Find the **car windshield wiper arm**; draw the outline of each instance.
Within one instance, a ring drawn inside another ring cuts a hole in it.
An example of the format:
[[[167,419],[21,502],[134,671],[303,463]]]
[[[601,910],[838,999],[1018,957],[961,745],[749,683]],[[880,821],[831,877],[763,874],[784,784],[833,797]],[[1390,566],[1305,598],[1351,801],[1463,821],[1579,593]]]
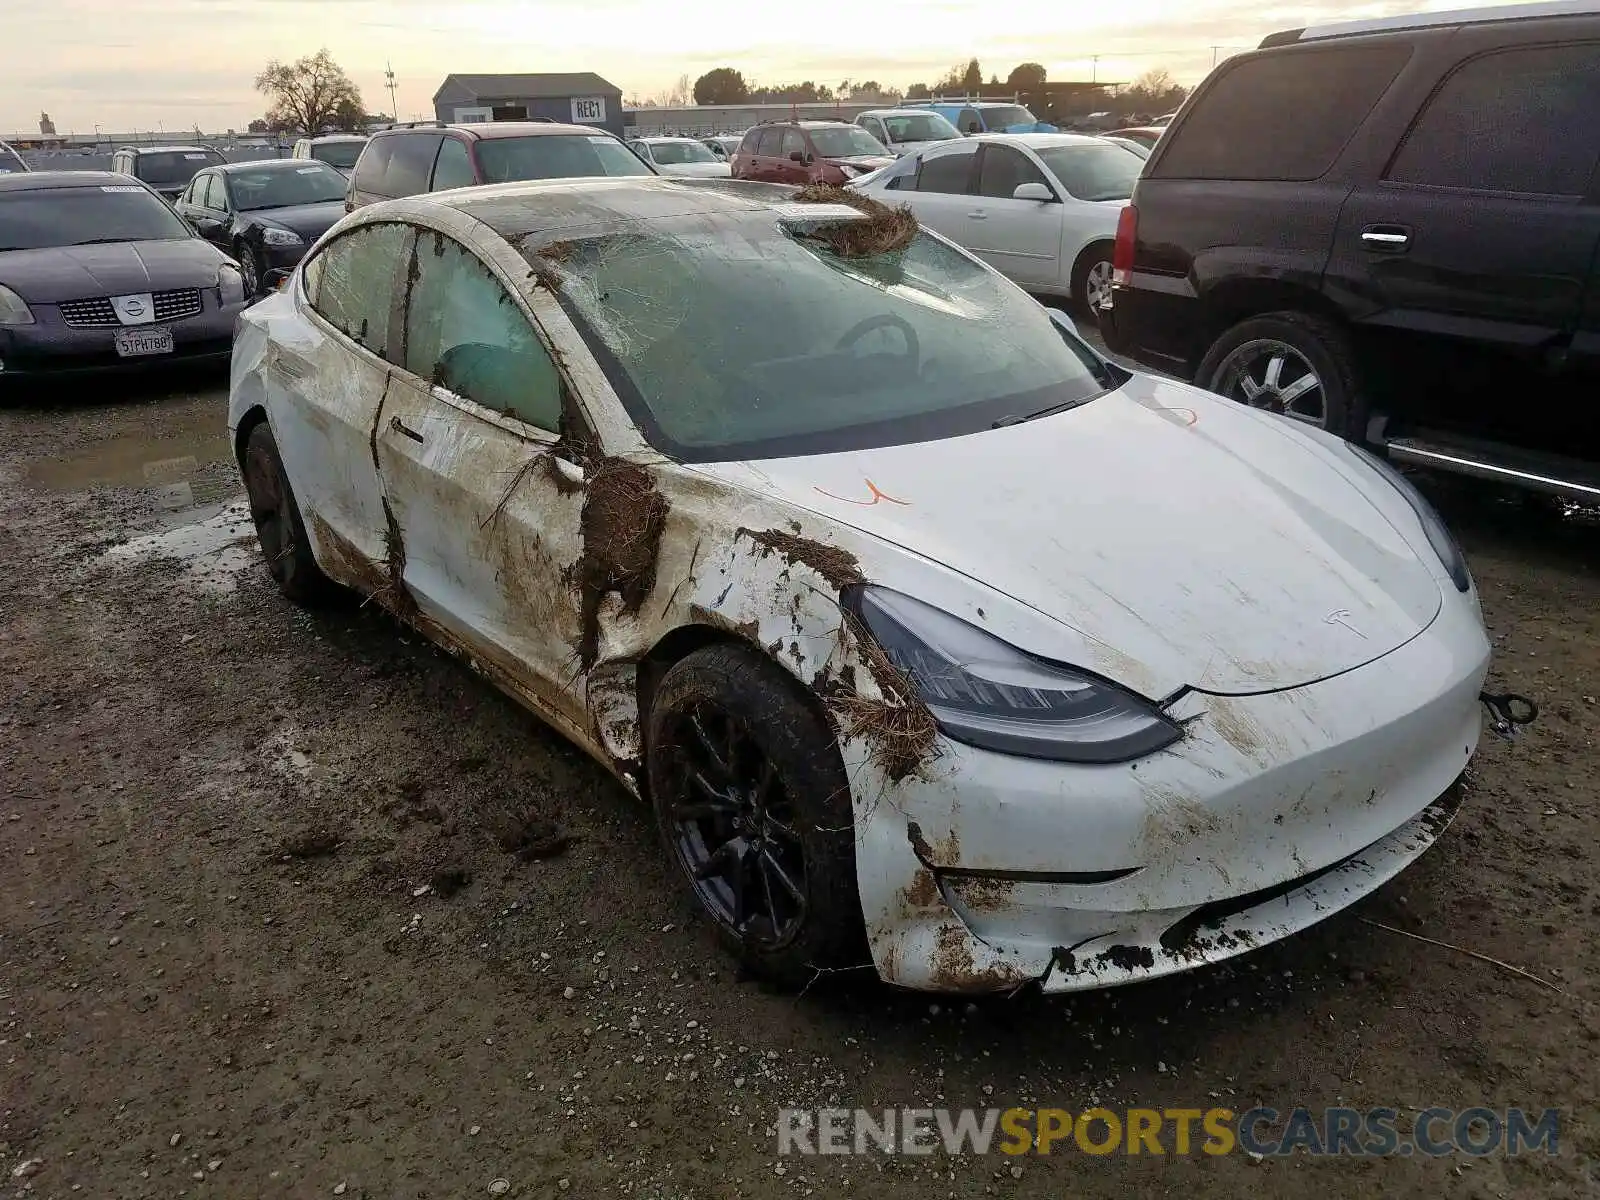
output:
[[[1092,397],[1082,397],[1059,403],[1030,413],[1008,415],[995,420],[991,427],[997,429],[1027,422],[1035,419],[1058,414],[1085,403]]]

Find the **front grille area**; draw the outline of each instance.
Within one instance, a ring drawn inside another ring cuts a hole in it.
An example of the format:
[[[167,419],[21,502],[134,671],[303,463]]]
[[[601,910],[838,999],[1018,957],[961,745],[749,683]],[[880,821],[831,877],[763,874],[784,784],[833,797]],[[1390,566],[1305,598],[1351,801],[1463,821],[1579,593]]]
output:
[[[156,321],[168,321],[182,319],[198,315],[202,310],[201,295],[199,289],[180,289],[155,293],[153,297]]]
[[[113,328],[122,326],[109,297],[96,297],[62,302],[58,306],[65,324],[79,328]],[[188,288],[153,293],[154,321],[161,322],[179,320],[198,315],[204,310],[200,289]]]
[[[69,326],[89,328],[120,326],[110,298],[100,297],[96,298],[62,302],[59,306],[64,322]]]

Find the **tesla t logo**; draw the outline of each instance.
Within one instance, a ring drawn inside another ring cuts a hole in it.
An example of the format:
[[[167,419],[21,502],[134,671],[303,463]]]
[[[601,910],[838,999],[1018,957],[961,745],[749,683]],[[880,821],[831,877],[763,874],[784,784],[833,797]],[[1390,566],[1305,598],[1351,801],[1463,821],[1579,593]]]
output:
[[[1324,617],[1325,623],[1340,625],[1365,640],[1366,636],[1363,632],[1353,625],[1349,619],[1352,615],[1348,609],[1338,609]]]

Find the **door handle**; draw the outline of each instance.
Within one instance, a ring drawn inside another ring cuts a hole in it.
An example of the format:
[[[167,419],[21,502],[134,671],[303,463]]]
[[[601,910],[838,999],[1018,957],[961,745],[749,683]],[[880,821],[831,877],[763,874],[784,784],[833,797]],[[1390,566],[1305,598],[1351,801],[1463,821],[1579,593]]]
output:
[[[422,434],[403,423],[399,417],[395,416],[391,418],[390,426],[393,431],[420,444],[425,440]]]
[[[1369,225],[1361,230],[1360,239],[1364,246],[1373,249],[1394,251],[1408,248],[1410,241],[1410,231],[1404,227],[1391,225]]]
[[[967,213],[968,219],[978,220],[982,220],[986,219],[986,212],[982,210],[978,210]]]

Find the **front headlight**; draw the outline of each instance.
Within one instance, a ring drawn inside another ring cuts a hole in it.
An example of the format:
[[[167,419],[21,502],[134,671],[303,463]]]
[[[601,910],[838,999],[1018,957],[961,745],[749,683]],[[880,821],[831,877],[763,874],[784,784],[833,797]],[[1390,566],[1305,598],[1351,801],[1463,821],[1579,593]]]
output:
[[[1346,443],[1362,460],[1396,489],[1414,510],[1429,542],[1457,589],[1464,593],[1471,590],[1472,579],[1463,553],[1438,512],[1409,479],[1389,462],[1356,445]]]
[[[245,299],[243,278],[240,270],[231,264],[223,264],[218,268],[217,281],[221,302],[223,305],[241,302]]]
[[[959,618],[903,594],[866,585],[847,594],[845,601],[895,665],[907,674],[947,737],[976,747],[1035,758],[1087,764],[1125,762],[1157,751],[1181,738],[1182,728],[1135,694],[1079,670],[1035,658]]]
[[[0,326],[17,326],[34,324],[35,320],[27,304],[14,292],[0,284]]]
[[[303,240],[300,235],[290,230],[269,227],[263,229],[263,243],[267,245],[284,246],[303,245]]]

